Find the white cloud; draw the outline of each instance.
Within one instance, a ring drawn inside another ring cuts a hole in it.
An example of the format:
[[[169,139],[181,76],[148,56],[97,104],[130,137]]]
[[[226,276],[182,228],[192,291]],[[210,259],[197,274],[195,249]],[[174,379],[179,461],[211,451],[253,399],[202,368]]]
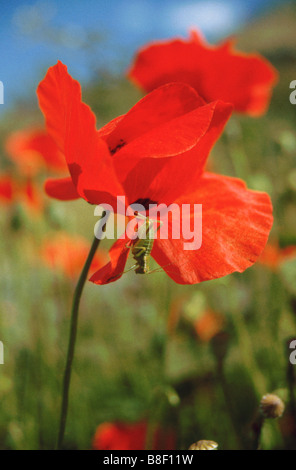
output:
[[[226,1],[210,0],[208,1],[192,2],[174,6],[170,10],[166,19],[167,27],[174,30],[177,33],[182,33],[186,32],[193,27],[197,27],[203,31],[205,35],[220,36],[227,34],[238,26],[243,21],[245,14],[245,10],[242,4],[234,0]]]

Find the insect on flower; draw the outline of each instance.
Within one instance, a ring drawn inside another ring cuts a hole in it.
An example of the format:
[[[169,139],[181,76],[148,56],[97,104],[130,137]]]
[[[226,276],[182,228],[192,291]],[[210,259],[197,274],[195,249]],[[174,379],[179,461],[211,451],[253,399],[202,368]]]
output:
[[[135,262],[129,269],[118,275],[111,278],[110,277],[110,281],[115,279],[119,276],[128,272],[134,270],[136,274],[150,274],[156,272],[163,271],[162,268],[158,269],[150,270],[150,260],[151,254],[153,247],[154,242],[155,234],[160,228],[162,224],[162,221],[158,221],[150,218],[143,215],[136,210],[134,213],[135,218],[143,221],[141,222],[135,230],[135,234],[137,238],[133,244],[126,244],[126,248],[131,248],[133,257]],[[155,230],[154,226],[157,225]]]
[[[154,240],[154,225],[155,221],[146,217],[142,215],[136,210],[135,215],[136,218],[144,218],[145,222],[138,228],[138,239],[133,245],[132,250],[132,254],[136,262],[136,264],[129,269],[135,268],[135,272],[138,274],[149,274],[149,264],[150,256],[152,251]],[[159,224],[156,230],[159,230],[160,226]]]

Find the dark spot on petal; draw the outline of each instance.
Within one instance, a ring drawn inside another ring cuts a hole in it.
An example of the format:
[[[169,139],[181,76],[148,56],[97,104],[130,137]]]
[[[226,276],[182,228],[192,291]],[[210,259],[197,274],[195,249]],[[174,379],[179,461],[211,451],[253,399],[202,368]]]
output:
[[[126,145],[126,142],[122,139],[120,139],[118,144],[113,148],[109,148],[109,150],[111,154],[112,155],[113,155],[120,149]]]

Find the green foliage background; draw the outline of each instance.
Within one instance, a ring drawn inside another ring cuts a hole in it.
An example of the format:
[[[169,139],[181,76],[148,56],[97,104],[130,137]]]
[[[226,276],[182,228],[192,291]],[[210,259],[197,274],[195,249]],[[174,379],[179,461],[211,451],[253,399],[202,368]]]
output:
[[[81,304],[78,339],[72,380],[70,408],[65,443],[66,448],[89,449],[97,426],[104,421],[134,422],[143,418],[160,423],[176,432],[179,449],[187,449],[191,443],[201,439],[216,440],[221,449],[251,448],[251,425],[256,415],[260,398],[264,393],[276,391],[286,402],[286,411],[282,420],[264,423],[262,442],[263,449],[296,449],[295,396],[295,366],[289,365],[288,339],[296,335],[296,260],[290,260],[274,272],[259,264],[240,274],[193,286],[177,286],[163,272],[141,277],[130,272],[113,284],[105,286],[86,285]],[[1,236],[0,243],[1,270],[0,275],[0,339],[4,342],[5,364],[0,366],[0,449],[46,449],[54,447],[57,433],[62,378],[68,334],[71,299],[75,284],[58,272],[53,272],[41,264],[38,252],[44,238],[61,230],[84,235],[91,243],[94,223],[93,207],[82,201],[63,203],[48,200],[44,218],[33,217],[21,207],[1,208],[0,215]],[[267,16],[240,34],[238,47],[263,53],[280,72],[280,81],[275,90],[269,112],[259,120],[234,115],[210,157],[213,172],[245,178],[250,188],[267,191],[273,199],[275,221],[271,237],[283,247],[292,244],[296,245],[296,137],[295,133],[296,107],[289,103],[289,83],[296,78],[296,49],[294,39],[296,9],[290,8]],[[106,70],[100,70],[91,84],[83,88],[83,97],[96,113],[100,125],[125,112],[140,98],[141,94],[122,77],[115,76]],[[44,122],[35,102],[20,102],[2,116],[0,122],[1,160],[3,169],[11,167],[3,145],[10,132]],[[205,307],[225,315],[225,333],[209,343],[202,343],[196,335],[190,318],[199,316]],[[168,317],[175,308],[181,317],[176,329],[168,334]],[[103,248],[107,249],[111,242],[106,242]]]

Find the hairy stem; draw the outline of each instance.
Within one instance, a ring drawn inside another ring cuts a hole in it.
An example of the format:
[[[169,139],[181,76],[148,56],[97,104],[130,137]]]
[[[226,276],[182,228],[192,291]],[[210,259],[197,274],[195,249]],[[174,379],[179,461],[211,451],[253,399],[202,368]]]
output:
[[[66,424],[68,408],[70,383],[71,379],[72,366],[74,355],[77,332],[78,318],[79,308],[81,296],[91,263],[101,240],[95,236],[91,248],[75,289],[71,312],[71,322],[66,365],[64,373],[63,384],[62,401],[60,419],[58,439],[57,448],[58,450],[62,448]],[[106,225],[106,213],[102,214],[101,231],[105,231]]]

